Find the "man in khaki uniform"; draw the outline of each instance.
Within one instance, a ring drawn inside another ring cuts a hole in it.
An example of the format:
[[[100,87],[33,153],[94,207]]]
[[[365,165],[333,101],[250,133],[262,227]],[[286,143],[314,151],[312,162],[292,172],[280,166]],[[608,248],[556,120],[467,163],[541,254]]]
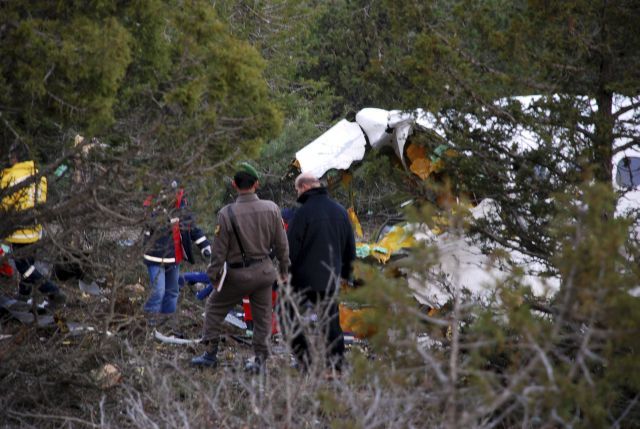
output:
[[[203,342],[208,345],[208,350],[202,355],[192,359],[192,366],[216,367],[219,339],[221,332],[221,325],[227,314],[235,305],[241,302],[243,296],[249,296],[254,320],[253,344],[256,358],[254,363],[246,368],[256,373],[262,371],[269,353],[268,348],[268,338],[271,330],[272,310],[271,286],[279,277],[282,281],[288,274],[289,260],[287,239],[279,207],[274,202],[259,199],[255,192],[259,184],[259,174],[249,163],[241,163],[234,177],[232,184],[238,195],[235,203],[227,205],[219,212],[214,241],[212,247],[212,259],[207,273],[215,286],[224,264],[227,263],[227,274],[220,291],[212,294],[206,302]],[[269,255],[272,250],[279,262],[279,274]]]

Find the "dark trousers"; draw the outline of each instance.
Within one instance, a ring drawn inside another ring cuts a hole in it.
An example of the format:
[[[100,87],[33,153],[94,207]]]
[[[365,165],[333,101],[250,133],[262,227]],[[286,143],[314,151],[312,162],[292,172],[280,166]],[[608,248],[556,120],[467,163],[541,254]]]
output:
[[[343,332],[340,325],[339,316],[339,308],[335,294],[327,294],[326,292],[306,291],[299,294],[297,303],[299,314],[304,315],[307,308],[316,313],[318,318],[317,322],[321,332],[326,341],[326,352],[325,361],[327,368],[341,370],[343,364],[345,348]],[[282,329],[290,331],[284,333],[292,336],[290,339],[292,351],[302,368],[307,370],[312,361],[309,344],[303,329],[303,323],[296,315],[296,311],[291,302],[285,302],[281,308],[284,312],[283,316],[289,323],[282,323]]]
[[[276,278],[276,272],[272,262],[267,258],[264,262],[245,268],[229,269],[224,283],[220,292],[214,291],[209,297],[205,306],[205,318],[203,334],[203,342],[211,344],[211,350],[216,350],[222,330],[222,323],[230,310],[236,305],[241,303],[244,296],[249,296],[251,308],[254,320],[253,345],[256,356],[265,358],[269,355],[268,342],[271,330],[272,310],[272,285]]]
[[[21,258],[14,258],[14,262],[18,271],[22,277],[19,286],[19,293],[23,295],[30,295],[33,286],[38,286],[39,291],[44,294],[50,294],[57,293],[59,289],[57,285],[45,278],[35,267],[35,259],[32,257],[25,257]],[[14,251],[29,246],[24,244],[13,244]]]

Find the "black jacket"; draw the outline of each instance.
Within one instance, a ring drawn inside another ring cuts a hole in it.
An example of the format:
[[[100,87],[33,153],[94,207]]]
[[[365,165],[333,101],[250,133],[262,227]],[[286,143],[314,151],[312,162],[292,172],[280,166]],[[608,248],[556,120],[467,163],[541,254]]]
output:
[[[192,245],[196,243],[204,255],[205,250],[211,251],[210,243],[204,233],[197,227],[193,215],[186,207],[186,202],[180,199],[180,208],[171,207],[167,210],[158,206],[151,208],[152,212],[147,222],[147,227],[144,233],[144,261],[146,265],[176,263],[175,244],[173,233],[172,219],[179,222],[181,244],[183,260],[194,263],[195,259],[192,250]]]
[[[346,210],[341,205],[329,198],[327,188],[313,188],[302,194],[297,201],[303,204],[296,212],[288,228],[289,253],[291,264],[291,284],[295,290],[311,289],[315,291],[332,293],[339,284],[340,278],[350,279],[353,261],[355,260],[355,241],[352,227]]]

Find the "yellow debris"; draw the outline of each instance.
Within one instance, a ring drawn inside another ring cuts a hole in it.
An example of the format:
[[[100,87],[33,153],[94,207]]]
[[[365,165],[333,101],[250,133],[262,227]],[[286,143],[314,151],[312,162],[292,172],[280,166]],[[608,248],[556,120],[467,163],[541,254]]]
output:
[[[433,164],[431,161],[425,158],[419,158],[412,162],[409,168],[411,172],[415,174],[423,180],[426,180],[433,171],[434,171]]]
[[[362,238],[363,236],[363,231],[361,225],[353,207],[349,207],[347,210],[349,218],[353,227],[356,238]]]
[[[346,332],[352,332],[357,338],[366,338],[372,336],[376,331],[376,327],[366,321],[366,313],[373,311],[365,308],[361,309],[352,309],[342,304],[339,304],[339,317],[342,330]]]
[[[440,171],[444,166],[443,161],[439,158],[427,158],[426,147],[413,144],[410,144],[407,149],[407,157],[411,162],[409,169],[415,174],[423,180],[426,180],[432,173]]]
[[[349,188],[348,187],[352,181],[353,177],[351,173],[347,171],[343,171],[342,173],[341,180],[342,184],[345,188]]]
[[[406,150],[407,156],[408,159],[413,162],[414,161],[420,158],[425,158],[426,156],[426,149],[424,146],[420,146],[415,144],[409,144]]]
[[[407,231],[407,225],[396,225],[375,245],[372,248],[371,255],[382,263],[386,263],[390,258],[392,254],[404,248],[409,248],[415,246],[416,242],[411,231]]]

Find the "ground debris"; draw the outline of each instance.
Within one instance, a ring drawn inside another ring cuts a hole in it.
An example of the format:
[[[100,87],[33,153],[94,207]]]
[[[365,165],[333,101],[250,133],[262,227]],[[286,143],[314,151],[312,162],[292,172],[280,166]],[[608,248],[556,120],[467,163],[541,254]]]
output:
[[[110,364],[105,364],[98,369],[93,371],[91,375],[94,380],[98,386],[102,389],[108,389],[117,385],[122,382],[122,376],[120,371],[116,365]]]

